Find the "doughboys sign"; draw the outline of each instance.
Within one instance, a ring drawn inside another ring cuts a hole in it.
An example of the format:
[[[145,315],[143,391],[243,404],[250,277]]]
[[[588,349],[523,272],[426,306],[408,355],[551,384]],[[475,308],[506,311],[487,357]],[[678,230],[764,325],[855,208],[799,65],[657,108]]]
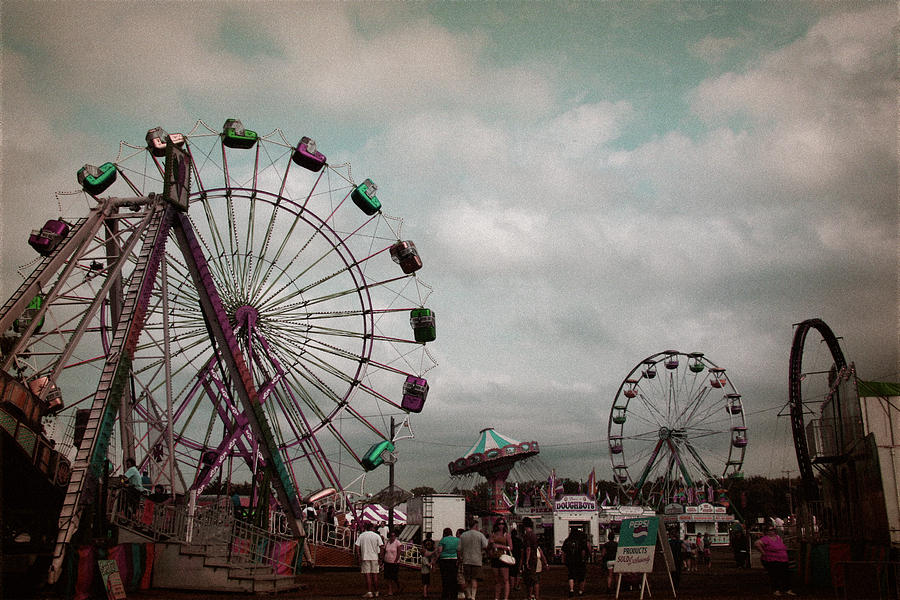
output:
[[[655,516],[623,520],[621,527],[619,540],[615,562],[615,573],[647,573],[652,572],[659,527],[659,518]]]
[[[556,512],[596,512],[597,508],[596,501],[591,499],[586,495],[565,495],[555,502],[554,508]]]

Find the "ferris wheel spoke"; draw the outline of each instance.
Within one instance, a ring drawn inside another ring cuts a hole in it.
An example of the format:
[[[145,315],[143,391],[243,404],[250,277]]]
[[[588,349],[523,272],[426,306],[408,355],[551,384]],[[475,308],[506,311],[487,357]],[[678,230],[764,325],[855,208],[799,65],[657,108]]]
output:
[[[645,411],[639,411],[633,410],[627,413],[629,419],[636,420],[641,424],[652,429],[654,438],[658,433],[660,426],[666,422],[664,419],[661,419],[659,414],[655,413],[649,413]]]
[[[719,406],[709,405],[702,412],[698,409],[697,411],[692,411],[688,418],[678,420],[679,424],[684,424],[684,429],[692,429],[696,430],[701,429],[705,426],[709,427],[716,422],[724,423],[724,420],[720,419],[716,420],[717,413],[724,412],[724,403]]]
[[[660,424],[667,422],[666,414],[658,407],[656,402],[652,399],[652,395],[649,395],[642,390],[639,385],[634,387],[637,395],[628,402],[629,407],[632,402],[638,401],[639,405],[644,409],[644,414],[652,416],[655,423]]]
[[[257,272],[262,274],[257,276],[250,283],[251,297],[256,298],[262,296],[264,288],[276,265],[280,263],[288,246],[293,242],[293,233],[301,226],[307,223],[301,209],[296,212],[290,211],[290,221],[287,231],[281,236],[282,240],[272,256],[268,257],[268,267],[264,270]],[[262,248],[261,256],[268,256],[268,249],[275,231],[278,217],[289,212],[285,210],[278,211],[274,206],[268,215],[268,224]],[[311,243],[315,236],[311,236],[294,258],[286,261],[292,265],[299,257],[300,253]]]
[[[705,477],[706,481],[703,483],[716,480],[716,477],[705,463],[693,445],[686,443],[685,447],[696,463],[700,471]]]
[[[700,410],[704,403],[705,398],[709,395],[709,388],[700,388],[697,393],[689,396],[690,400],[684,405],[678,418],[679,422],[692,422],[696,417],[698,411]]]

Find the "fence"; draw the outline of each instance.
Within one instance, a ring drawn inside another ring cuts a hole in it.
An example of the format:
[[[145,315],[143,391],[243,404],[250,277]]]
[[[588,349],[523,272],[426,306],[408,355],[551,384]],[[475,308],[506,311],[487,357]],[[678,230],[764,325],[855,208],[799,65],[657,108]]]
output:
[[[900,563],[884,561],[846,561],[836,563],[836,567],[842,570],[844,586],[835,588],[835,597],[847,600],[900,600]]]

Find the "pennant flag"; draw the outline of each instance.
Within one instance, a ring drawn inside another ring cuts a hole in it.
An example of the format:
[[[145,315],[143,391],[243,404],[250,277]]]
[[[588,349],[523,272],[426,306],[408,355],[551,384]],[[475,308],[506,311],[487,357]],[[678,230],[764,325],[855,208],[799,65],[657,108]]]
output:
[[[553,503],[552,501],[542,486],[539,491],[541,497],[549,508],[553,509]]]
[[[605,497],[602,503],[601,502],[601,507],[605,508],[609,506],[610,506],[611,501],[608,492],[605,492]]]
[[[551,471],[554,485],[550,487],[550,492],[552,495],[554,501],[558,496],[564,492],[563,481],[557,478],[555,472],[555,468]]]
[[[587,493],[590,499],[595,499],[596,495],[596,482],[595,469],[592,469],[587,482]]]

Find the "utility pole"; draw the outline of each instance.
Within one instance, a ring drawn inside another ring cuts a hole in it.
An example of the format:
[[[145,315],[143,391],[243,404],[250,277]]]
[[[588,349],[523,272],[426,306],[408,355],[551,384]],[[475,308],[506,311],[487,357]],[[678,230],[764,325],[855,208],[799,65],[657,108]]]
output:
[[[788,481],[789,490],[787,496],[789,503],[789,513],[793,518],[794,512],[793,503],[792,484],[790,475],[792,470],[783,470],[782,472],[786,477]]]
[[[389,466],[389,488],[391,496],[394,494],[394,467],[395,461],[390,461]],[[394,521],[394,502],[392,497],[390,503],[388,514],[388,525],[389,531],[393,531]],[[390,426],[390,439],[393,441],[395,433],[395,422],[394,417],[391,417]]]

